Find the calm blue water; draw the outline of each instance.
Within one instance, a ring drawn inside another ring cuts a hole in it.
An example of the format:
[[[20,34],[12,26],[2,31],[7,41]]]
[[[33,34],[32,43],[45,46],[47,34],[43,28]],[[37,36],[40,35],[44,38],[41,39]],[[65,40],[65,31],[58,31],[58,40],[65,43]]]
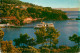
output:
[[[69,40],[69,36],[72,36],[75,32],[75,34],[80,35],[80,20],[67,20],[65,21],[44,21],[47,23],[54,23],[55,28],[59,31],[60,31],[60,35],[61,34],[58,39],[59,39],[59,44],[58,42],[57,46],[62,45],[73,46],[77,43],[75,43]],[[32,37],[36,38],[35,33],[34,35],[35,29],[33,28],[3,28],[4,34],[5,32],[3,39],[4,41],[9,40],[7,41],[11,40],[15,40],[14,39],[19,37],[20,33],[25,34],[26,33],[31,37]],[[30,24],[24,25],[27,26],[34,26],[39,23],[41,22],[35,22]],[[34,47],[36,47],[36,48],[40,45],[38,45]],[[13,43],[14,45],[14,42]]]
[[[67,13],[68,18],[80,18],[80,11],[63,11]]]

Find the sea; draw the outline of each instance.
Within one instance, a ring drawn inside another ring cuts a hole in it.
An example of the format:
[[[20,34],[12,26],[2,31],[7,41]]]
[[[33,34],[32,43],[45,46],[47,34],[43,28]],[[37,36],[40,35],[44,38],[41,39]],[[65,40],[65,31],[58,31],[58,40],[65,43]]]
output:
[[[71,46],[71,47],[77,44],[77,43],[74,42],[69,40],[69,37],[73,35],[74,34],[78,34],[76,35],[80,36],[80,20],[65,20],[57,21],[53,21],[49,20],[51,21],[44,21],[42,22],[49,23],[53,23],[56,30],[57,29],[60,33],[60,35],[58,39],[59,41],[57,45],[55,46],[59,47],[61,45]],[[19,35],[22,33],[23,34],[27,33],[31,38],[35,38],[36,40],[36,35],[33,33],[37,30],[35,29],[34,28],[34,27],[30,28],[2,28],[3,32],[4,30],[4,35],[3,40],[6,41],[7,40],[8,41],[12,40],[12,42],[15,38],[19,38]],[[67,12],[67,16],[70,18],[75,18],[79,17],[80,13],[80,11],[64,11]],[[25,26],[37,26],[35,25],[40,23],[40,21],[36,21],[38,22],[32,22],[34,23],[23,25]],[[41,47],[41,44],[40,44],[33,47],[38,48],[39,48],[40,45]],[[15,42],[13,42],[13,45],[15,45]]]

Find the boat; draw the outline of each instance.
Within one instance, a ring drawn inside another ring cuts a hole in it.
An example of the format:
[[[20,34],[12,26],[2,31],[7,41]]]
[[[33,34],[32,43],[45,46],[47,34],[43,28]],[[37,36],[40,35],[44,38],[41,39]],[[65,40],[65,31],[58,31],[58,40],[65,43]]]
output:
[[[44,27],[54,27],[53,23],[49,23],[42,22],[39,24],[35,24],[37,25],[33,27],[35,28],[39,28]]]

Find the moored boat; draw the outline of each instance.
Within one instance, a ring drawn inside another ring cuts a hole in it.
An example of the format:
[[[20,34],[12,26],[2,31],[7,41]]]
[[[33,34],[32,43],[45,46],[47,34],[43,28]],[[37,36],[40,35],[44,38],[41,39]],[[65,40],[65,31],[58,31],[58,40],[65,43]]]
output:
[[[48,23],[42,22],[39,24],[35,24],[37,25],[33,28],[37,28],[46,27],[54,27],[53,23]]]

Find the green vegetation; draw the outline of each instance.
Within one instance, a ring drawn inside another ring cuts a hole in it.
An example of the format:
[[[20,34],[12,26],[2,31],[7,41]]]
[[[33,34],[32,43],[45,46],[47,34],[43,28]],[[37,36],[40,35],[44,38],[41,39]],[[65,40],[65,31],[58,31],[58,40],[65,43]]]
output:
[[[78,44],[78,47],[80,47],[80,36],[76,35],[78,34],[73,34],[73,36],[68,38],[72,41],[73,41]]]
[[[70,37],[69,38],[70,40],[75,42],[79,44],[72,47],[62,45],[58,47],[56,47],[57,42],[58,44],[58,39],[57,39],[59,36],[59,32],[54,28],[47,28],[43,27],[39,29],[37,29],[35,33],[36,37],[35,39],[30,37],[30,36],[27,35],[29,34],[20,34],[20,37],[13,40],[15,43],[15,48],[12,44],[12,41],[0,41],[1,47],[2,52],[5,53],[5,52],[12,53],[27,53],[25,52],[30,53],[75,53],[79,52],[79,48],[80,40],[79,41],[80,37],[78,35],[74,34]],[[39,44],[43,45],[41,46],[37,49],[38,48],[35,48],[33,47]]]
[[[20,51],[12,45],[12,41],[0,41],[1,47],[2,52],[0,53],[21,53],[21,51]]]
[[[37,38],[37,43],[40,44],[42,44],[42,47],[46,48],[46,47],[50,49],[51,48],[57,47],[56,46],[57,42],[58,44],[58,39],[57,39],[59,36],[60,35],[58,31],[56,30],[54,29],[56,28],[50,27],[47,28],[44,27],[40,28],[38,31],[37,29],[35,33]],[[43,44],[46,43],[46,45]],[[49,42],[49,46],[48,44]],[[40,46],[40,48],[41,48],[41,47]]]
[[[76,20],[80,20],[80,18],[76,18]]]
[[[34,38],[29,38],[31,37],[27,35],[29,34],[23,34],[25,35],[21,34],[20,33],[20,38],[14,39],[13,41],[15,42],[15,46],[20,47],[26,47],[23,45],[31,46],[33,46],[37,43],[34,42]]]
[[[4,40],[3,39],[4,33],[1,29],[0,27],[0,41]]]
[[[60,10],[53,9],[50,7],[43,7],[35,5],[30,3],[26,3],[18,0],[3,0],[3,4],[0,5],[2,9],[0,11],[1,13],[0,18],[9,18],[10,20],[6,22],[8,22],[12,24],[19,25],[23,25],[23,21],[25,18],[32,17],[33,19],[38,18],[43,18],[45,20],[64,20],[68,19],[66,13]]]

